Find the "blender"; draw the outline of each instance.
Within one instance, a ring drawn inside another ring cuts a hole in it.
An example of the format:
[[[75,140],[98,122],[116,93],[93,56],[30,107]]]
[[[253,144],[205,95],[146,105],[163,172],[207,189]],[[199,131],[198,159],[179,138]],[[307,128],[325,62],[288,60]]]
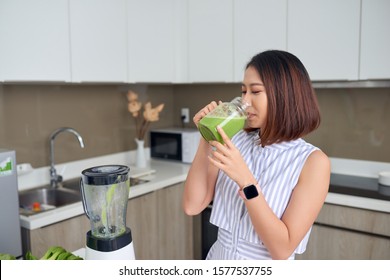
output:
[[[84,210],[91,224],[91,230],[86,233],[86,244],[85,259],[90,260],[124,260],[135,259],[132,237],[130,228],[126,227],[126,215],[130,184],[128,174],[130,169],[126,166],[120,165],[105,165],[90,168],[83,170],[80,182],[80,186]]]

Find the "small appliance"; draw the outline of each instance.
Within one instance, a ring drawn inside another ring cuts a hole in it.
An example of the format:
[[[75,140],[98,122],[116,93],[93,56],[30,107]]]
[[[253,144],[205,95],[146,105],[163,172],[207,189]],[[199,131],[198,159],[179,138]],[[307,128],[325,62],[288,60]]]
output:
[[[13,255],[19,258],[22,256],[22,248],[21,233],[19,213],[18,185],[17,176],[16,154],[14,150],[0,149],[0,203],[2,210],[0,213],[0,222],[1,226],[0,235],[0,253],[5,253]]]
[[[197,129],[183,128],[165,128],[163,129],[155,129],[150,131],[150,142],[151,156],[152,158],[173,160],[180,161],[184,163],[192,163],[196,153],[201,136],[201,135]]]
[[[82,171],[82,176],[80,182],[80,186],[84,210],[90,221],[91,229],[86,235],[86,242],[85,259],[90,260],[134,260],[135,256],[132,238],[131,231],[126,225],[126,216],[130,185],[129,174],[130,168],[122,165],[105,165],[88,168]]]

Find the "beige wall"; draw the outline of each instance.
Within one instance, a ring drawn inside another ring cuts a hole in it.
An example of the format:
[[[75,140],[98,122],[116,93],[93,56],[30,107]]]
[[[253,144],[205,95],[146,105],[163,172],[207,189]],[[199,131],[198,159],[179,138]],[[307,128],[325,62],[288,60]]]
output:
[[[125,86],[107,85],[0,85],[0,147],[16,150],[18,163],[29,162],[35,167],[45,166],[49,165],[49,136],[58,127],[69,126],[78,130],[83,137],[86,145],[86,149],[81,149],[76,139],[70,134],[65,133],[57,137],[55,144],[55,162],[59,163],[135,149],[135,124],[127,110],[126,92],[130,88],[138,92],[142,101],[151,101],[153,106],[165,102],[165,107],[160,116],[160,121],[152,124],[152,127],[165,127],[173,125],[180,126],[180,107],[189,107],[191,120],[196,112],[211,100],[227,101],[240,94],[240,84],[204,85],[129,85]],[[390,88],[374,89],[317,89],[322,115],[322,123],[319,129],[306,139],[323,149],[329,156],[378,161],[390,162],[390,92]],[[191,122],[187,127],[195,127]]]
[[[318,130],[317,130],[304,139],[319,147],[331,157],[336,157],[377,161],[390,162],[390,88],[370,88],[358,89],[316,89],[321,111],[322,122]],[[191,116],[200,109],[206,103],[212,100],[218,100],[227,101],[240,94],[240,86],[235,84],[230,85],[189,85],[175,86],[174,90],[175,96],[175,106],[180,107],[190,107]]]
[[[140,101],[152,101],[153,107],[161,103],[167,103],[160,116],[161,120],[150,127],[167,126],[173,123],[173,94],[172,87],[166,86],[82,86],[22,85],[2,85],[0,89],[0,147],[16,150],[17,163],[30,162],[34,167],[49,166],[49,139],[52,132],[59,127],[68,126],[77,130],[83,138],[85,143],[85,148],[81,149],[76,138],[71,133],[63,133],[57,136],[55,142],[55,162],[58,163],[71,161],[135,149],[135,123],[127,109],[126,93],[128,88],[132,88],[140,93]]]

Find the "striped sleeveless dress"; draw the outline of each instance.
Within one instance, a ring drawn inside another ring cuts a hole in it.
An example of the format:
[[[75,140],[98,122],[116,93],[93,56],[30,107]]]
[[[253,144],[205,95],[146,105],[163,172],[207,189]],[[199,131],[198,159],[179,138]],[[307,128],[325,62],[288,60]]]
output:
[[[318,148],[306,142],[302,139],[279,143],[264,147],[259,146],[260,139],[257,131],[248,133],[241,131],[233,137],[232,141],[239,150],[258,182],[266,201],[277,217],[281,218],[287,206],[293,190],[298,181],[301,171],[308,156]],[[243,200],[239,197],[237,184],[228,177],[224,172],[220,171],[217,178],[210,222],[218,227],[218,238],[209,251],[206,259],[222,260],[227,259],[271,259],[270,254],[255,231]],[[289,259],[294,259],[295,255],[305,251],[311,230],[310,228]]]

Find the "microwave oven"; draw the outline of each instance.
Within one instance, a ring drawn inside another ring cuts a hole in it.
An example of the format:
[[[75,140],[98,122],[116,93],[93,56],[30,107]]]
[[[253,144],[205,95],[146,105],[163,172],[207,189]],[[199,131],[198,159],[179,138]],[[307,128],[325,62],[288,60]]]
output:
[[[197,150],[201,135],[197,129],[183,128],[166,128],[162,129],[155,129],[150,131],[150,143],[151,157],[159,159],[166,159],[180,161],[184,163],[192,163]]]

